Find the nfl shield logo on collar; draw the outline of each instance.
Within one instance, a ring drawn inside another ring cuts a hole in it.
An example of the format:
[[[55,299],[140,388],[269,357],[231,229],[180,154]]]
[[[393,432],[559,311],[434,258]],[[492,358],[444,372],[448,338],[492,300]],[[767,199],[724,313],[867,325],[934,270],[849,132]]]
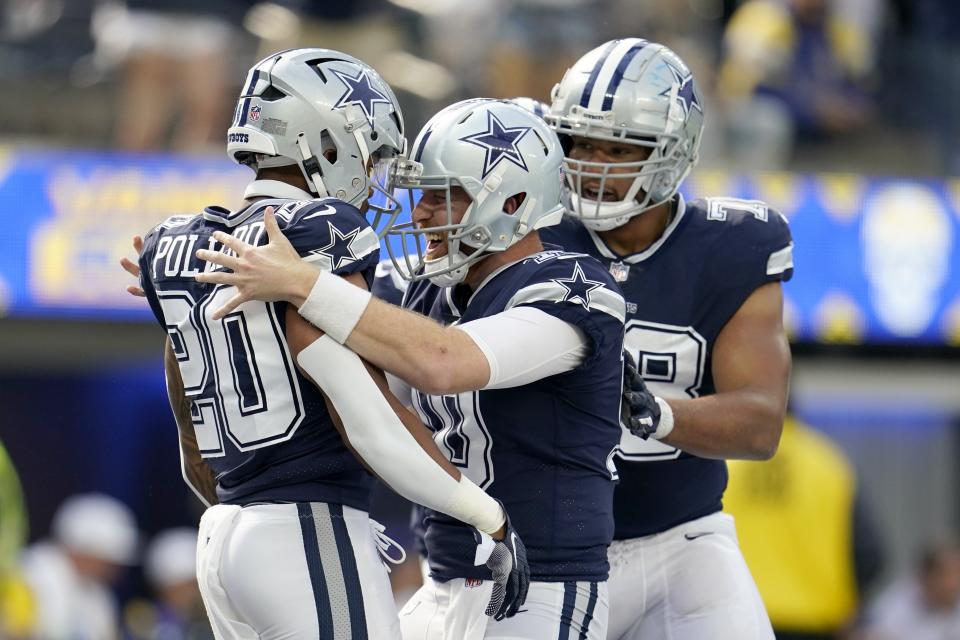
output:
[[[629,276],[629,266],[621,262],[612,262],[609,267],[609,271],[616,282],[625,282]]]
[[[255,105],[250,108],[249,117],[248,119],[251,121],[259,121],[261,113],[261,108],[259,105]]]

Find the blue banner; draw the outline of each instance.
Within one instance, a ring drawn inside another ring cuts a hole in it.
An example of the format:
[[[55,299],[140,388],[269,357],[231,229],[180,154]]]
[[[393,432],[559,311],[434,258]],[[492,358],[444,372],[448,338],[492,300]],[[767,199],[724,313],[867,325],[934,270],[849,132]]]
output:
[[[800,341],[850,343],[960,344],[960,181],[869,178],[853,175],[799,175],[778,173],[743,176],[702,170],[686,183],[686,196],[710,195],[763,200],[789,217],[795,243],[795,278],[785,286],[785,321],[792,338]],[[133,256],[130,237],[142,234],[169,215],[197,212],[209,204],[238,207],[244,185],[252,176],[248,169],[210,157],[82,152],[0,150],[0,210],[6,223],[0,239],[0,313],[12,316],[149,320],[151,316],[142,301],[125,294],[130,278],[117,266],[120,256]]]

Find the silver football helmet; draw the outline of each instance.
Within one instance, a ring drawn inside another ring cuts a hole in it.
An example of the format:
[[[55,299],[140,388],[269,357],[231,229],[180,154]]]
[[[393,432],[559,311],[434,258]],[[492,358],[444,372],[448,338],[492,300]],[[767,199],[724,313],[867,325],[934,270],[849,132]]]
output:
[[[511,102],[530,111],[543,119],[549,111],[549,105],[545,103],[530,97],[521,96],[510,99],[509,102]]]
[[[372,189],[381,192],[386,201],[383,205],[369,204],[378,214],[397,215],[400,206],[389,194],[392,190],[387,181],[389,161],[405,150],[404,126],[400,106],[392,90],[374,69],[352,56],[328,49],[311,48],[283,51],[269,56],[252,67],[248,73],[227,138],[228,153],[236,162],[250,166],[254,169],[297,164],[312,192],[319,197],[333,196],[360,208],[369,197]],[[332,151],[330,160],[323,154]]]
[[[567,203],[571,214],[581,219],[586,226],[595,230],[609,230],[622,225],[629,219],[671,198],[696,162],[702,135],[704,115],[701,97],[690,70],[678,56],[665,46],[636,38],[611,41],[587,53],[570,68],[552,91],[552,102],[547,120],[563,141],[568,152],[565,165]],[[576,160],[569,157],[570,136],[632,144],[651,149],[646,160],[631,162],[604,162]],[[603,201],[603,195],[607,179],[634,178],[622,201]],[[600,181],[592,199],[584,194],[584,180],[595,181]]]
[[[428,279],[441,286],[450,286],[463,280],[471,266],[493,252],[502,252],[534,230],[559,223],[564,211],[561,196],[562,149],[556,136],[541,118],[509,101],[474,99],[456,103],[439,112],[427,123],[414,142],[412,159],[398,161],[394,181],[398,187],[409,189],[412,211],[415,190],[444,190],[446,198],[446,224],[418,228],[413,222],[393,226],[387,233],[400,241],[387,244],[391,257],[400,275],[408,280]],[[472,200],[461,219],[455,222],[451,202],[451,188],[461,186]],[[428,235],[446,241],[446,254],[430,260],[424,252]],[[517,210],[512,213],[504,211],[506,200],[519,194],[525,194]]]

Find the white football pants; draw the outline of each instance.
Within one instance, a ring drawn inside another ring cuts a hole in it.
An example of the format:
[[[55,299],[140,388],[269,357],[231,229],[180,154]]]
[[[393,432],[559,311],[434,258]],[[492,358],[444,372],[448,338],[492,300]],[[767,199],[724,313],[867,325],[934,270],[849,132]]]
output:
[[[380,557],[367,513],[340,505],[321,503],[284,504],[217,505],[207,509],[200,522],[197,558],[198,579],[203,600],[217,640],[278,639],[344,640],[359,639],[400,639],[399,626],[387,572]]]
[[[615,540],[608,550],[611,568],[609,583],[610,613],[608,637],[612,640],[662,639],[669,640],[774,640],[773,631],[758,591],[739,548],[732,516],[718,512],[654,535],[628,540]]]
[[[456,579],[441,583],[428,578],[426,582],[411,598],[399,613],[403,640],[604,640],[607,636],[608,603],[607,584],[603,582],[531,582],[526,601],[515,616],[498,621],[484,614],[492,592],[493,582]]]

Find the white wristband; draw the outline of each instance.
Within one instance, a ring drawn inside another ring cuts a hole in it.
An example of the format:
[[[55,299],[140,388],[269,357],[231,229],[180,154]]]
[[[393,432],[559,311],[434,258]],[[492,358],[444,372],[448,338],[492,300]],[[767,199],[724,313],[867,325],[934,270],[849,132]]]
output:
[[[442,511],[464,522],[472,524],[479,530],[491,535],[500,529],[506,521],[505,514],[499,503],[493,499],[462,473],[457,487],[450,497],[446,506]]]
[[[324,271],[318,277],[307,298],[298,310],[299,314],[341,344],[345,342],[359,321],[371,298],[370,292],[353,285],[341,277]]]
[[[660,408],[661,412],[661,416],[656,431],[652,436],[653,439],[660,440],[668,436],[672,431],[674,427],[674,413],[669,403],[660,397],[654,396],[656,402]]]

